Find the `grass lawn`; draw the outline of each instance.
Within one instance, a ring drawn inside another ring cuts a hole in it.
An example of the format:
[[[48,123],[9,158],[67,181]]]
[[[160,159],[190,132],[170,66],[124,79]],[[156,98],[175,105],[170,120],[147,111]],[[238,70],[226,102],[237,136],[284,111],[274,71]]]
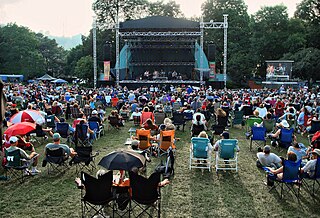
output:
[[[319,217],[320,213],[318,209],[319,201],[319,192],[316,198],[312,198],[302,187],[300,203],[293,195],[287,193],[282,201],[276,191],[268,194],[268,189],[263,183],[266,174],[256,168],[256,150],[249,152],[249,140],[245,139],[244,130],[234,128],[230,130],[232,138],[238,139],[240,148],[239,157],[239,172],[220,172],[218,177],[214,170],[210,172],[197,169],[189,170],[189,150],[190,142],[189,123],[185,132],[177,131],[176,136],[182,139],[177,144],[175,175],[171,180],[171,184],[162,189],[162,217]],[[28,179],[21,185],[16,180],[0,181],[0,217],[10,218],[15,217],[81,217],[80,198],[80,192],[75,185],[74,180],[77,176],[74,166],[63,174],[48,175],[46,169],[40,166],[41,174]],[[133,124],[129,122],[120,130],[107,130],[105,136],[94,143],[94,149],[100,151],[96,163],[106,154],[116,149],[125,148],[124,143],[129,136],[128,130]],[[151,174],[156,165],[160,163],[159,159],[153,157],[146,173]],[[43,158],[43,145],[36,145],[36,151],[41,154],[40,163]],[[298,136],[300,142],[307,144],[307,139]],[[277,153],[285,157],[285,151],[274,150]]]

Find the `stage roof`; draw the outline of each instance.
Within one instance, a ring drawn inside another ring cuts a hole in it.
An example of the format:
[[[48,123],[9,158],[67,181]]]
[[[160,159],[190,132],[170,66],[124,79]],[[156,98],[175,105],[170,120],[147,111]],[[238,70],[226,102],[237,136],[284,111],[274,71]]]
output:
[[[193,30],[200,31],[200,26],[199,22],[192,21],[184,19],[178,18],[159,16],[151,16],[153,17],[149,17],[136,20],[132,20],[123,22],[120,23],[120,31],[137,30],[146,30],[146,29],[150,30],[154,29],[155,30],[168,30],[172,29],[179,30],[189,30],[187,31]]]

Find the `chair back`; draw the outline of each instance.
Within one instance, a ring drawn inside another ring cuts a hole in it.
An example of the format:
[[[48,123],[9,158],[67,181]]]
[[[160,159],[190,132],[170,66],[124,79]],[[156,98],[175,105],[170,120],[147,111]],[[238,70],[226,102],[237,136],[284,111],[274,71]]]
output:
[[[96,121],[89,121],[88,124],[90,129],[94,131],[99,131],[100,127],[99,129],[99,123]]]
[[[193,156],[197,158],[207,158],[208,156],[208,147],[209,139],[207,138],[194,137],[191,139],[192,147]]]
[[[184,112],[184,118],[186,121],[191,120],[193,120],[193,113],[191,112]]]
[[[110,116],[108,117],[109,123],[111,126],[118,126],[119,125],[119,121],[118,117],[114,116]]]
[[[105,174],[101,176],[97,179],[84,172],[81,172],[81,180],[85,187],[85,194],[83,198],[84,200],[96,205],[103,205],[113,199],[112,186],[113,175],[113,171],[110,171]]]
[[[233,158],[235,157],[236,147],[238,140],[234,139],[224,139],[220,142],[218,151],[219,153],[219,157],[222,158]]]
[[[293,137],[294,129],[292,128],[290,129],[282,128],[280,132],[280,142],[283,143],[287,144],[291,144]]]
[[[254,123],[260,123],[258,124],[262,123],[263,119],[262,121],[262,118],[258,117],[250,117],[252,118],[248,118],[246,121],[246,124],[248,128],[252,128],[254,125]]]
[[[253,140],[260,141],[266,141],[265,137],[266,135],[266,128],[264,127],[258,127],[254,126],[250,129],[252,130],[252,135],[251,139]]]
[[[253,115],[253,111],[252,106],[246,105],[244,107],[243,105],[242,112],[243,110],[243,115],[246,116],[248,116]]]
[[[214,135],[218,135],[222,134],[225,129],[225,126],[219,125],[213,125],[212,127],[213,133]]]
[[[227,116],[223,117],[224,116],[219,116],[218,115],[217,120],[218,125],[226,127],[227,126],[228,118]]]
[[[46,151],[46,160],[51,163],[60,164],[66,159],[66,157],[64,149],[60,147],[60,148],[55,149],[51,149],[47,148]]]
[[[7,162],[6,165],[8,167],[18,167],[22,166],[22,162],[20,152],[20,150],[18,149],[11,151],[7,151],[9,150],[5,149],[5,154]]]
[[[185,124],[184,113],[178,112],[173,112],[173,124],[176,125],[183,125]]]
[[[198,124],[200,125],[196,124],[192,124],[192,136],[198,136],[200,133],[201,132],[205,130],[205,125],[203,124]]]
[[[292,161],[288,160],[284,160],[283,165],[283,176],[282,181],[285,182],[295,182],[296,180],[300,180],[300,172],[301,160],[297,162]]]
[[[137,126],[139,126],[141,121],[141,120],[140,116],[133,116],[134,125]]]
[[[179,111],[180,109],[180,103],[178,102],[174,102],[172,108],[173,111]]]
[[[148,119],[152,119],[153,122],[154,120],[153,113],[151,112],[142,112],[142,114],[140,120],[140,124],[142,124]]]
[[[55,117],[55,115],[47,115],[45,116],[46,126],[52,128],[56,128]]]
[[[161,175],[160,173],[156,172],[152,173],[149,178],[146,178],[137,174],[133,172],[129,171],[130,185],[130,186],[132,190],[132,199],[141,204],[151,204],[157,201],[160,196],[158,185],[160,181]]]
[[[89,107],[85,107],[84,109],[83,107],[83,112],[87,118],[92,114],[93,109]]]
[[[238,125],[242,124],[244,113],[243,111],[234,111],[234,117],[232,121],[232,122],[234,125]]]
[[[121,110],[120,115],[122,118],[122,119],[126,120],[130,119],[129,118],[128,112],[122,111]]]
[[[166,116],[164,112],[158,112],[154,113],[155,124],[158,125],[163,124],[164,120]]]
[[[138,139],[140,142],[139,149],[143,150],[148,149],[151,145],[150,140],[151,134],[151,130],[139,129],[136,130],[136,135]]]
[[[78,157],[90,157],[93,149],[92,146],[85,146],[87,147],[81,146],[76,146],[75,148],[75,152],[76,152]]]
[[[318,157],[317,160],[315,169],[315,173],[313,178],[315,179],[319,179],[320,177],[320,157]]]
[[[67,138],[69,135],[69,124],[64,122],[65,123],[56,123],[56,132],[60,134],[62,138]]]
[[[263,120],[263,126],[266,128],[266,132],[271,133],[269,132],[273,132],[275,127],[276,121],[272,119],[268,120]]]
[[[313,134],[320,130],[320,120],[312,120],[311,123],[311,128],[309,132],[311,134]]]
[[[165,131],[160,131],[160,146],[159,144],[160,149],[166,151],[170,148],[171,146],[174,150],[175,148],[174,142],[175,130],[163,130]]]
[[[84,141],[88,139],[88,125],[86,124],[77,124],[76,127],[75,133],[76,143],[79,140]]]

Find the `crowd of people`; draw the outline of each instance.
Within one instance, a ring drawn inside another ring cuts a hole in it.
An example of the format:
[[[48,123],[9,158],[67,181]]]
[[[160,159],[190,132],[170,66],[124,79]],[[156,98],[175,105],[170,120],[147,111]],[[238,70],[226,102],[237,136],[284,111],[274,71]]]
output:
[[[281,87],[275,90],[270,89],[256,90],[241,89],[237,90],[215,90],[211,87],[173,86],[168,87],[162,86],[141,87],[131,91],[126,87],[116,87],[108,86],[94,90],[74,86],[64,85],[59,87],[49,84],[38,83],[25,85],[5,83],[4,91],[7,101],[4,126],[10,126],[10,119],[21,110],[37,110],[46,117],[50,116],[55,123],[64,123],[72,119],[73,126],[69,126],[70,133],[75,133],[77,124],[83,125],[90,121],[94,121],[103,126],[103,122],[108,122],[116,128],[121,128],[129,120],[136,122],[138,117],[139,126],[144,129],[152,131],[152,140],[159,140],[161,130],[173,130],[179,127],[172,120],[173,113],[189,114],[191,124],[190,136],[210,137],[211,125],[221,125],[225,127],[221,138],[232,138],[227,130],[232,122],[230,118],[235,111],[243,111],[245,118],[252,117],[260,117],[262,122],[254,124],[262,127],[266,121],[271,120],[275,121],[274,131],[269,134],[274,143],[263,148],[259,148],[257,166],[262,167],[270,167],[276,175],[280,173],[283,159],[276,154],[271,152],[273,146],[279,146],[276,139],[280,137],[282,129],[294,129],[292,144],[288,145],[288,157],[296,161],[302,159],[305,165],[304,172],[308,173],[310,168],[309,162],[313,160],[315,155],[319,155],[316,147],[308,148],[312,145],[304,145],[297,140],[296,134],[305,135],[319,130],[314,128],[313,124],[319,121],[320,106],[319,89],[310,89],[304,88],[296,89]],[[45,127],[44,123],[37,123],[38,132],[41,132],[44,137],[53,137],[54,143],[46,147],[56,147],[60,142],[60,136],[51,128]],[[8,148],[13,149],[17,140],[11,137],[6,139]],[[96,136],[96,132],[88,127],[87,136],[93,140]],[[215,141],[211,140],[210,151],[218,148],[219,140]],[[66,155],[74,155],[74,151],[65,147]],[[32,155],[35,150],[25,150],[31,153],[27,159],[34,159]],[[112,111],[106,115],[105,109],[112,106]],[[33,168],[34,174],[39,171]],[[37,166],[35,161],[32,166]],[[27,142],[29,136],[26,134]],[[180,139],[175,136],[176,140]]]

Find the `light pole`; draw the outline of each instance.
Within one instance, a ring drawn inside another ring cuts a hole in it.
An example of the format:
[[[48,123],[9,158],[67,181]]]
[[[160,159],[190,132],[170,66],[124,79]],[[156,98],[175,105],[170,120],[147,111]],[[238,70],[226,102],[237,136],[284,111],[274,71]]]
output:
[[[94,89],[98,88],[97,87],[97,59],[96,42],[96,16],[93,16],[93,65],[94,81]]]

